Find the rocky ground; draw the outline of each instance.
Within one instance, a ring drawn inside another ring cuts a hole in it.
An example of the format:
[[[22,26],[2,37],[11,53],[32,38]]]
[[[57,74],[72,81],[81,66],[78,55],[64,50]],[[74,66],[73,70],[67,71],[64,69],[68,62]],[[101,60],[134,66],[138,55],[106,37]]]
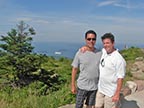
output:
[[[122,101],[122,108],[144,108],[144,90],[141,91],[137,92],[136,92],[132,94],[125,97],[124,98]]]

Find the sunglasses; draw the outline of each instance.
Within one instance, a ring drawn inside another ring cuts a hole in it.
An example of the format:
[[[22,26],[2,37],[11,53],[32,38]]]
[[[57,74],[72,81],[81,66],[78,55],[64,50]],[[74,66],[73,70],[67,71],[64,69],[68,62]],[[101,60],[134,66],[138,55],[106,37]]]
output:
[[[94,41],[97,39],[95,38],[87,38],[88,41],[92,41],[90,40]]]

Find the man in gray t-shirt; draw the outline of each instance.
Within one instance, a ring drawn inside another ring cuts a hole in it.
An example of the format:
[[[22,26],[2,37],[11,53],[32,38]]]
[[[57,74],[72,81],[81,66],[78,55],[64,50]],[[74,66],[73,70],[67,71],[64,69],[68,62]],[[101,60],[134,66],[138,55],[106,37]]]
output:
[[[94,46],[96,42],[96,37],[97,37],[96,33],[92,30],[90,30],[86,32],[85,35],[86,46],[88,50],[84,53],[78,50],[73,60],[72,65],[73,66],[72,71],[72,81],[71,90],[73,94],[77,93],[76,100],[76,108],[83,108],[83,103],[86,98],[86,104],[88,108],[92,108],[92,106],[95,106],[95,99],[97,88],[98,81],[99,75],[99,63],[101,55],[101,52],[96,51],[95,47]],[[80,72],[77,81],[77,90],[75,84],[76,75],[78,71],[79,68]]]

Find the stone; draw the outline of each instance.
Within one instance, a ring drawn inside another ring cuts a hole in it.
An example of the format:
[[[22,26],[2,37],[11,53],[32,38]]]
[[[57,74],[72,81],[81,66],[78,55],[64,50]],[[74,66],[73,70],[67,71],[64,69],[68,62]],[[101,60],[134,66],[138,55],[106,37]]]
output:
[[[136,92],[137,86],[137,84],[133,81],[127,81],[125,85],[126,86],[130,88],[131,89],[131,93],[132,93]]]
[[[121,92],[124,97],[131,94],[131,89],[128,87],[126,86],[122,88]]]

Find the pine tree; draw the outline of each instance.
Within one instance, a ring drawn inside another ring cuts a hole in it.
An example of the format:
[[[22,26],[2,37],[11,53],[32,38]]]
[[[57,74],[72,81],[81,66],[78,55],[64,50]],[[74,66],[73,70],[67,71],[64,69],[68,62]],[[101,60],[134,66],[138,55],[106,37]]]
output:
[[[1,40],[2,42],[2,44],[0,44],[1,51],[0,52],[1,59],[5,59],[5,62],[4,60],[0,61],[1,62],[0,65],[2,62],[6,65],[3,65],[3,68],[8,69],[8,67],[10,67],[8,71],[7,72],[11,71],[14,77],[13,76],[14,81],[23,80],[24,80],[28,77],[27,76],[31,75],[31,73],[39,69],[41,64],[41,59],[39,55],[35,54],[32,53],[34,48],[31,44],[33,38],[31,36],[36,34],[34,29],[28,25],[26,24],[22,21],[21,20],[17,26],[16,25],[17,29],[11,29],[11,31],[7,33],[7,36],[1,36],[0,42]]]

